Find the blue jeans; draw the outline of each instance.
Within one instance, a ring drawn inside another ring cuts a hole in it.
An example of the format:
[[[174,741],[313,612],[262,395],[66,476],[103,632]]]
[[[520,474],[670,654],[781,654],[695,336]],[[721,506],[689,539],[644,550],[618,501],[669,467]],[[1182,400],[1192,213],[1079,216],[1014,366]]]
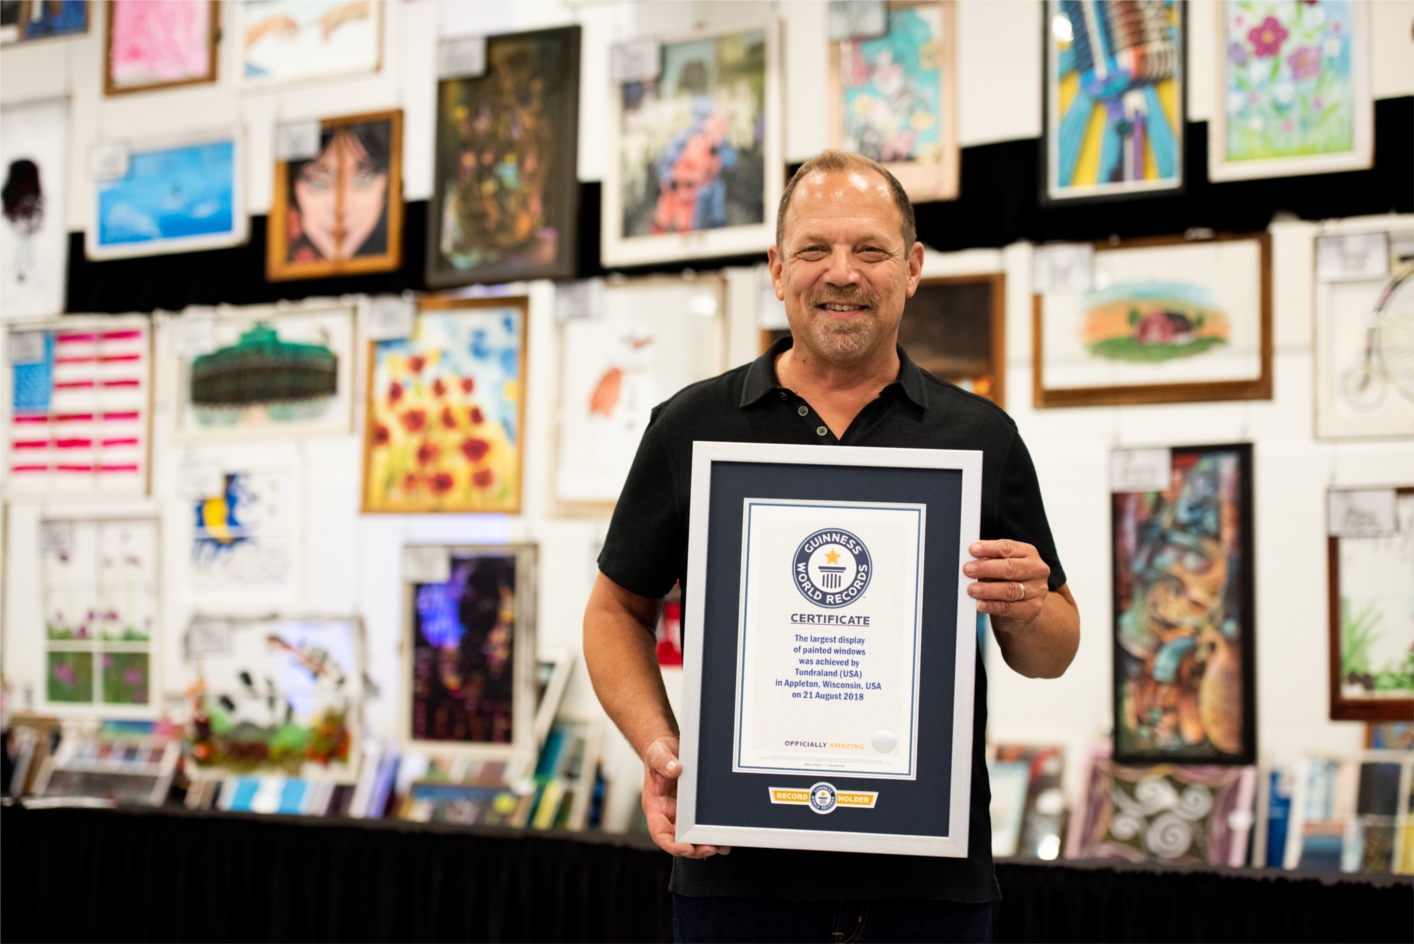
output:
[[[695,942],[827,942],[831,944],[849,944],[873,942],[992,942],[992,903],[973,904],[942,901],[895,899],[855,901],[798,901],[729,897],[695,897],[673,894],[673,939],[680,944]]]

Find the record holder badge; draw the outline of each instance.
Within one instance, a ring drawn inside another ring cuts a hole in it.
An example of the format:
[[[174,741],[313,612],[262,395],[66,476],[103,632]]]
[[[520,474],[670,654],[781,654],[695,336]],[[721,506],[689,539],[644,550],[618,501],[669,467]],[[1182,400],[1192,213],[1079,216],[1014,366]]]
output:
[[[685,624],[683,713],[677,839],[693,843],[965,857],[970,806],[976,613],[961,568],[980,532],[981,452],[699,442],[694,444]]]

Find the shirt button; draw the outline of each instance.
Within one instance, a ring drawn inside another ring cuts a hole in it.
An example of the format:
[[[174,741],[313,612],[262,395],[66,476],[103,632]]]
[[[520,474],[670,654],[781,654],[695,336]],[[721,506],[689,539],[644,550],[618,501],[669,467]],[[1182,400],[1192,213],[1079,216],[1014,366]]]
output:
[[[798,406],[798,412],[800,416],[807,416],[809,412],[809,408],[804,405]]]
[[[788,394],[784,391],[780,391],[779,396],[783,401],[788,399]]]
[[[822,425],[823,426],[818,427],[816,431],[819,436],[826,436],[829,431],[827,427]]]

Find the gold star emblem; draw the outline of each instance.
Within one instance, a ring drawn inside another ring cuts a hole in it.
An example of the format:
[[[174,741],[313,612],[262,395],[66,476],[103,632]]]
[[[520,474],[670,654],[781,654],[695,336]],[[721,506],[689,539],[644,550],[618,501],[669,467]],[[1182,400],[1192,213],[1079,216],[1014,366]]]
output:
[[[825,553],[825,556],[829,564],[837,564],[840,555],[838,551],[832,549]]]

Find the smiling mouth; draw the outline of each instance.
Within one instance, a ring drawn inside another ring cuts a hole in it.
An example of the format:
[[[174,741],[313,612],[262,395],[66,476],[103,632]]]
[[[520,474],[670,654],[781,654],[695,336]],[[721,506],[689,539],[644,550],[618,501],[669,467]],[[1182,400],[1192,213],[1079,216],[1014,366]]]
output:
[[[829,312],[838,312],[843,313],[867,310],[868,306],[862,303],[854,302],[825,302],[817,305],[818,309]]]

